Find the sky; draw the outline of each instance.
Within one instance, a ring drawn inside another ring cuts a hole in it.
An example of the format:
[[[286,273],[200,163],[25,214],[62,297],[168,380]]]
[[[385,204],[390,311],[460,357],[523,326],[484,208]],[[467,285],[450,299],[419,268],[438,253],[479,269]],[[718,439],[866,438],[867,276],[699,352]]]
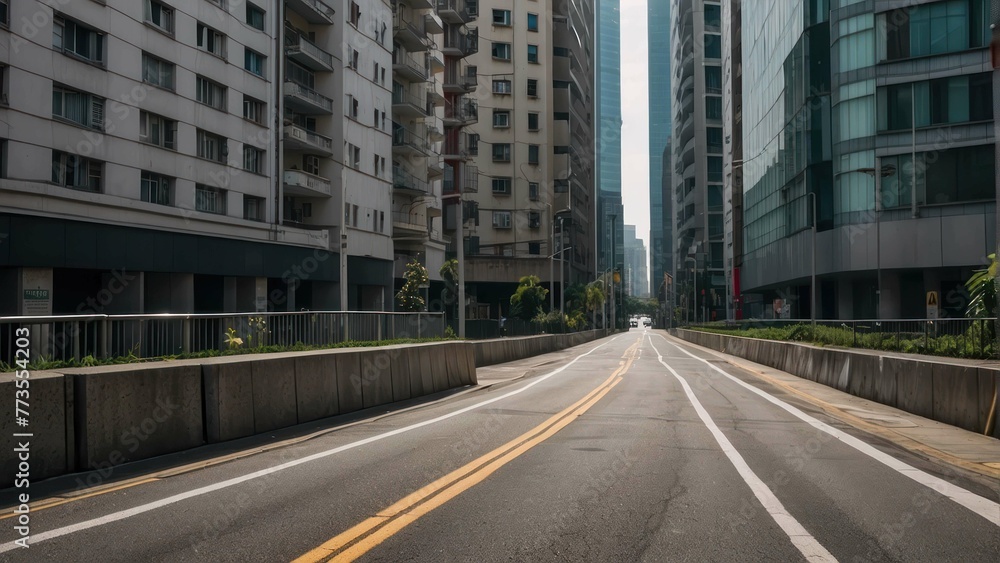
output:
[[[622,195],[626,224],[636,225],[636,235],[644,240],[648,250],[650,224],[649,207],[648,111],[647,66],[647,13],[646,0],[621,0],[621,42],[622,64],[621,68],[622,116]]]

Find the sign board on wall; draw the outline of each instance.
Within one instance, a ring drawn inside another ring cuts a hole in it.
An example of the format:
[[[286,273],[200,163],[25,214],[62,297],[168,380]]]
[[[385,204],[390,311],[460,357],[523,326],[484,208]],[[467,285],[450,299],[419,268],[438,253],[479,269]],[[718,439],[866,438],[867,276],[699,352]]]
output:
[[[938,292],[933,291],[927,292],[926,299],[926,319],[938,319],[939,313],[939,299]]]

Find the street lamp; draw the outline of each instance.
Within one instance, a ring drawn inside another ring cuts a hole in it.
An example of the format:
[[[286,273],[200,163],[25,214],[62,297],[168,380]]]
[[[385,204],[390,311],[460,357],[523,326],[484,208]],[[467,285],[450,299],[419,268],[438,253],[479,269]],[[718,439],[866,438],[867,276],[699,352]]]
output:
[[[691,307],[689,309],[689,322],[692,315],[694,316],[694,323],[697,323],[697,258],[689,256],[685,258],[685,263],[689,260],[693,262],[694,266],[693,272],[694,284],[693,299]]]
[[[816,257],[817,221],[816,193],[813,190],[807,193],[810,198],[812,206],[812,217],[811,240],[812,249],[811,256],[811,280],[810,284],[811,294],[811,300],[810,307],[812,331],[815,335],[816,319]]]
[[[611,312],[612,326],[613,330],[617,330],[617,320],[615,302],[616,301],[614,287],[614,265],[616,253],[615,250],[615,223],[617,218],[617,214],[609,214],[611,221],[611,245],[610,249],[611,255],[610,265],[611,275],[610,290],[611,304],[610,308]]]

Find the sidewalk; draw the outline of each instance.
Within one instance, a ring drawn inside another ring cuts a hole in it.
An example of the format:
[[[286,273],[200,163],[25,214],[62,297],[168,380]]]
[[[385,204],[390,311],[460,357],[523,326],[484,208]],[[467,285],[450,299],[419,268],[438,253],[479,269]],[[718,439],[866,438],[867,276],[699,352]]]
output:
[[[880,437],[926,458],[939,460],[993,480],[993,487],[1000,478],[1000,440],[926,418],[895,408],[849,394],[828,386],[732,355],[722,353],[675,337],[668,334],[668,338],[677,343],[724,359],[727,363],[751,373],[757,377],[820,409],[825,413],[849,425]],[[851,351],[875,355],[958,363],[958,359],[913,354],[891,353],[850,348]],[[962,364],[985,367],[1000,366],[1000,362],[989,360],[963,360]]]

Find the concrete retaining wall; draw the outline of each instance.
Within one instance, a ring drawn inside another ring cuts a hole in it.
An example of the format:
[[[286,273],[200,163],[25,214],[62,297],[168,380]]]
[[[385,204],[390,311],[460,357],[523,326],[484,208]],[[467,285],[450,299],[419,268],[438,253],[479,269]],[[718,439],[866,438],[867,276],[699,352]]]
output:
[[[73,472],[101,469],[100,482],[111,477],[115,465],[248,436],[477,383],[476,367],[515,360],[584,343],[607,334],[602,330],[583,333],[473,342],[451,342],[224,357],[143,364],[128,364],[31,373],[30,391],[31,478],[36,480]],[[18,463],[12,434],[17,432],[12,415],[0,421],[0,489],[13,485]],[[14,374],[0,374],[0,394],[14,400],[16,387]]]
[[[896,357],[838,349],[831,349],[796,343],[764,340],[678,329],[674,332],[681,339],[725,353],[734,355],[820,383],[860,397],[898,408],[905,411],[978,433],[984,433],[991,406],[1000,388],[1000,369],[948,363],[946,359],[935,361]],[[994,422],[992,435],[1000,439],[1000,423]]]
[[[585,343],[609,335],[612,331],[600,330],[592,330],[575,333],[565,334],[493,339],[476,341],[472,342],[475,352],[475,365],[480,367],[513,361],[533,356],[552,352]]]

